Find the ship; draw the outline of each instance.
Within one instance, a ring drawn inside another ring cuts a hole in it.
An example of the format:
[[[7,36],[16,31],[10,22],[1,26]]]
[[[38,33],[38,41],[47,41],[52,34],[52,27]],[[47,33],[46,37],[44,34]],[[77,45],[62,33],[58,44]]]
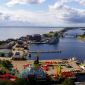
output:
[[[54,37],[48,40],[48,44],[57,44],[59,42],[59,38]]]

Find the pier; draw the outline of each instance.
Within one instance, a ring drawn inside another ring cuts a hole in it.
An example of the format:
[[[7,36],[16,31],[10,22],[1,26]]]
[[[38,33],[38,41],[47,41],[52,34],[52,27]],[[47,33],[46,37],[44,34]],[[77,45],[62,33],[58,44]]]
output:
[[[52,50],[50,51],[28,51],[31,53],[38,53],[36,52],[43,53],[61,53],[63,51],[61,50]]]
[[[32,42],[29,44],[47,44],[47,42]]]

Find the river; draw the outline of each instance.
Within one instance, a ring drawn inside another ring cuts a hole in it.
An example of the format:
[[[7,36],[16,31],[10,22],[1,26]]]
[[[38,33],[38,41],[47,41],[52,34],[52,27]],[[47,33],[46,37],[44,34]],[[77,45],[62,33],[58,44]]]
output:
[[[62,50],[62,52],[60,53],[39,53],[40,58],[41,60],[52,59],[66,59],[70,58],[75,57],[81,62],[81,61],[85,60],[85,42],[73,37],[74,36],[69,36],[73,34],[75,35],[76,34],[80,34],[84,32],[82,31],[78,29],[79,30],[71,30],[66,33],[68,33],[70,34],[64,37],[66,38],[60,38],[59,43],[55,44],[56,45],[42,44],[37,44],[39,45],[34,44],[30,46],[30,51],[36,51],[34,50],[38,51],[41,50],[41,51],[45,50],[43,51],[52,50]],[[34,53],[32,53],[32,59],[35,59],[36,54]]]

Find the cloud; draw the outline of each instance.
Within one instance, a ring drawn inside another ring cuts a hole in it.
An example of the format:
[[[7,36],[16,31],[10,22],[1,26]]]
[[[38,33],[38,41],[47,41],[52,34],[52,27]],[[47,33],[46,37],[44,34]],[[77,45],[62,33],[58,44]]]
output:
[[[0,13],[0,22],[6,20],[8,16],[1,12]]]
[[[20,25],[20,22],[22,26],[22,24],[27,25],[25,24],[30,25],[27,23],[31,23],[31,25],[37,25],[35,24],[40,25],[61,25],[59,26],[63,25],[67,25],[66,24],[70,25],[75,24],[73,25],[81,24],[85,24],[85,10],[76,8],[75,7],[73,8],[68,5],[68,3],[70,3],[74,1],[80,2],[77,0],[57,0],[55,4],[49,6],[49,10],[47,11],[43,11],[41,10],[37,12],[38,11],[32,11],[19,9],[15,10],[11,10],[7,8],[0,8],[0,19],[1,21],[6,23],[10,23],[12,22],[16,24],[19,23]],[[10,3],[12,3],[14,4],[12,5],[18,4],[33,3],[41,3],[45,1],[46,0],[10,0],[9,4]],[[15,3],[12,2],[17,2]],[[40,1],[42,2],[39,2]]]
[[[0,23],[2,22],[5,23],[3,22],[8,23],[10,22],[11,25],[11,22],[15,23],[22,22],[24,22],[20,24],[22,25],[25,24],[25,23],[29,25],[28,23],[31,23],[33,25],[37,24],[38,25],[50,25],[48,24],[52,25],[55,24],[53,25],[59,24],[56,22],[60,22],[59,21],[53,13],[49,12],[43,12],[41,11],[37,12],[22,10],[12,10],[14,11],[5,9],[4,10],[3,12],[0,8],[0,16],[4,18],[3,19],[2,21],[0,17],[1,22]]]
[[[9,0],[9,3],[8,1],[7,6],[12,6],[18,4],[29,4],[27,3],[32,4],[40,4],[44,2],[46,0]]]
[[[85,11],[82,11],[77,9],[71,8],[68,6],[60,4],[59,6],[59,4],[55,6],[54,6],[56,3],[54,5],[49,7],[49,11],[45,12],[47,11],[43,12],[41,11],[37,12],[22,10],[12,10],[14,11],[5,9],[3,10],[5,11],[1,10],[0,11],[0,19],[1,23],[0,21],[1,24],[0,25],[27,25],[29,26],[30,24],[33,25],[43,25],[41,26],[45,25],[43,26],[47,25],[45,26],[50,25],[50,26],[52,25],[56,26],[57,25],[59,26],[67,24],[69,25],[73,24],[77,24],[76,25],[81,23],[81,24],[85,23]],[[2,22],[4,23],[2,24],[1,22]]]
[[[57,18],[58,18],[63,22],[65,22],[69,24],[72,23],[76,24],[77,23],[85,23],[85,10],[81,10],[76,8],[73,8],[67,5],[67,3],[72,2],[72,0],[69,1],[69,0],[68,1],[66,0],[67,1],[61,0],[59,1],[58,1],[53,5],[49,6],[49,10],[55,14]],[[75,1],[76,1],[77,0],[75,0]]]
[[[85,6],[85,0],[78,0],[78,1],[81,5]]]

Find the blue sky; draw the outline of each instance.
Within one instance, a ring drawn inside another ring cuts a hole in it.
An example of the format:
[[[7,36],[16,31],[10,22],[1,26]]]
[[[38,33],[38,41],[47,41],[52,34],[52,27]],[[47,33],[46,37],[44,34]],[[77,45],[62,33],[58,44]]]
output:
[[[34,3],[32,4],[28,3],[24,4],[20,4],[18,3],[12,6],[9,5],[8,7],[7,4],[8,2],[6,1],[13,1],[11,0],[2,0],[4,1],[0,0],[0,5],[3,7],[5,7],[11,10],[21,10],[22,9],[27,11],[28,10],[35,11],[33,12],[40,11],[48,11],[48,6],[53,4],[57,1],[55,0],[47,0],[40,4]],[[20,0],[23,1],[25,0]],[[27,0],[30,1],[32,0]],[[35,1],[36,1],[37,0],[35,0]]]
[[[47,26],[51,25],[49,26],[85,26],[85,0],[0,0],[0,25],[9,26],[10,25],[21,25],[25,26],[24,25],[28,26],[30,25]]]

